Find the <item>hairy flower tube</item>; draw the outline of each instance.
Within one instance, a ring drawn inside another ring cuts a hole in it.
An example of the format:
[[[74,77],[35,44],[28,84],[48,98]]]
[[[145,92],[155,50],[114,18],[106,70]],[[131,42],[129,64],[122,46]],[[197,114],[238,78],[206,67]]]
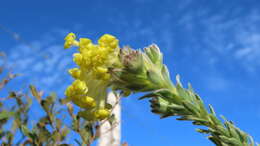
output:
[[[119,52],[118,41],[114,36],[107,34],[103,35],[98,41],[98,44],[93,44],[91,40],[87,38],[80,38],[78,42],[76,39],[76,35],[73,33],[69,33],[65,38],[64,48],[69,48],[74,46],[78,48],[78,52],[73,54],[73,61],[79,66],[68,70],[69,74],[76,80],[66,89],[65,93],[66,97],[75,104],[84,110],[80,111],[79,115],[83,117],[88,120],[101,120],[106,118],[110,115],[110,111],[106,107],[106,102],[107,92],[109,85],[111,81],[111,76],[109,72],[108,73],[109,68],[114,67],[120,65],[119,57],[118,56]]]

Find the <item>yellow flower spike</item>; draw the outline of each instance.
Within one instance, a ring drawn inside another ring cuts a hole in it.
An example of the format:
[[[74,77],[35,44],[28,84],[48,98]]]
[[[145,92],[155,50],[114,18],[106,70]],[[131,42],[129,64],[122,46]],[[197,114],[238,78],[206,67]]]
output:
[[[106,109],[98,109],[95,113],[95,117],[100,120],[102,120],[106,118],[110,115],[110,112]]]
[[[65,37],[64,41],[65,39],[64,48],[66,49],[72,47],[74,44],[74,46],[78,46],[78,42],[74,39],[76,39],[76,35],[74,33],[70,33]]]
[[[86,110],[79,113],[86,118],[93,121],[102,120],[106,118],[110,115],[110,111],[104,108],[106,103],[107,93],[107,88],[109,88],[111,75],[108,71],[108,67],[112,67],[116,64],[121,64],[118,56],[119,52],[118,43],[119,41],[113,35],[106,34],[100,37],[97,44],[93,44],[91,40],[87,38],[80,38],[78,43],[75,39],[76,39],[75,34],[71,33],[65,38],[66,42],[65,43],[67,48],[75,45],[79,46],[78,49],[79,52],[73,54],[73,60],[79,67],[68,70],[72,77],[76,79],[67,89],[65,93],[69,100],[81,108],[86,109]]]
[[[81,72],[82,71],[78,68],[71,68],[73,69],[69,69],[68,71],[71,76],[76,79],[80,78]]]

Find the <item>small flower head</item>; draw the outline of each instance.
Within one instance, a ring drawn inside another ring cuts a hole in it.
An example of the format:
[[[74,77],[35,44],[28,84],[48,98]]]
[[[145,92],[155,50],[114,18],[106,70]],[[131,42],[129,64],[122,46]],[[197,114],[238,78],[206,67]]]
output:
[[[113,35],[106,34],[100,37],[97,44],[92,43],[91,39],[85,38],[81,38],[77,42],[75,34],[69,33],[65,38],[65,42],[64,47],[67,48],[74,46],[78,46],[78,52],[73,54],[73,61],[79,66],[69,70],[69,74],[76,80],[68,87],[65,93],[68,98],[75,104],[84,109],[89,109],[86,111],[81,111],[80,114],[87,119],[91,119],[102,120],[109,116],[110,112],[105,108],[105,104],[107,96],[107,88],[109,87],[111,80],[111,76],[108,69],[114,66],[120,64],[119,53],[118,41]]]

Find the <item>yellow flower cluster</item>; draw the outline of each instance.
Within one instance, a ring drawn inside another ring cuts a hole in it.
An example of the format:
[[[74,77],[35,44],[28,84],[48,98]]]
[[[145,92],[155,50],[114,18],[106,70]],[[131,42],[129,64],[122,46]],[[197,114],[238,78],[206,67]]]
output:
[[[74,59],[73,59],[76,64],[80,66],[81,70],[87,71],[87,72],[91,71],[94,76],[98,79],[107,80],[111,77],[110,76],[107,72],[108,71],[107,67],[113,62],[114,58],[113,58],[118,49],[118,41],[114,36],[107,34],[103,35],[98,41],[98,45],[93,44],[90,39],[84,38],[80,38],[79,42],[75,40],[76,38],[75,34],[71,33],[64,39],[66,40],[64,46],[66,48],[73,46],[79,46],[79,53],[75,53],[74,55]],[[80,70],[74,69],[69,72],[71,73],[73,77],[76,76],[80,76]]]
[[[83,108],[92,108],[96,106],[96,104],[93,98],[92,98],[88,96],[86,96],[87,90],[88,90],[86,85],[85,82],[79,80],[75,80],[72,84],[72,85],[69,86],[66,91],[65,94],[68,97],[70,97],[70,100],[77,105]]]
[[[91,40],[87,38],[80,38],[78,42],[74,33],[69,33],[65,38],[64,48],[69,48],[73,46],[78,47],[78,53],[73,53],[73,60],[78,66],[78,68],[73,68],[68,71],[69,73],[76,80],[66,89],[65,94],[68,99],[78,106],[86,110],[80,113],[80,114],[87,119],[92,120],[101,120],[109,116],[110,114],[109,110],[105,108],[107,93],[107,89],[109,84],[110,76],[108,72],[108,68],[114,65],[118,60],[118,56],[117,58],[119,52],[118,41],[114,36],[107,34],[103,35],[98,41],[98,44],[93,44]]]

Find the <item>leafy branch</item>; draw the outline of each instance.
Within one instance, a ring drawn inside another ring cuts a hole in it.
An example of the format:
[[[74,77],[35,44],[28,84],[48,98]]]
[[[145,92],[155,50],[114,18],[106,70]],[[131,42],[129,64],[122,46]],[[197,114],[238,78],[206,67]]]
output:
[[[187,121],[191,121],[195,125],[199,125],[208,127],[208,129],[197,129],[198,132],[206,134],[209,134],[208,138],[215,144],[218,146],[254,146],[255,144],[251,136],[250,136],[235,126],[232,122],[227,120],[222,116],[224,123],[217,117],[213,107],[209,104],[209,113],[207,110],[201,98],[192,90],[191,86],[189,86],[189,89],[184,89],[181,84],[179,80],[179,76],[177,76],[177,82],[176,87],[174,91],[167,89],[160,89],[153,92],[142,97],[141,99],[148,97],[151,97],[150,103],[151,101],[152,112],[161,115],[161,119],[170,116],[178,116],[177,120]]]
[[[215,144],[218,146],[254,146],[255,144],[251,136],[241,130],[234,125],[233,122],[226,120],[222,115],[223,122],[217,117],[213,107],[209,104],[209,113],[201,98],[195,93],[190,84],[188,89],[184,89],[180,81],[178,74],[176,78],[177,82],[175,86],[171,81],[167,66],[163,64],[163,56],[159,49],[156,45],[152,45],[144,49],[144,52],[140,50],[134,50],[128,47],[124,48],[121,52],[120,57],[123,67],[121,68],[111,68],[110,71],[114,80],[113,84],[115,90],[120,90],[124,93],[135,92],[149,92],[140,98],[141,99],[150,98],[152,112],[158,114],[163,118],[174,116],[178,117],[177,120],[188,121],[192,121],[193,124],[207,127],[207,129],[197,129],[198,132],[208,134],[208,138]]]

